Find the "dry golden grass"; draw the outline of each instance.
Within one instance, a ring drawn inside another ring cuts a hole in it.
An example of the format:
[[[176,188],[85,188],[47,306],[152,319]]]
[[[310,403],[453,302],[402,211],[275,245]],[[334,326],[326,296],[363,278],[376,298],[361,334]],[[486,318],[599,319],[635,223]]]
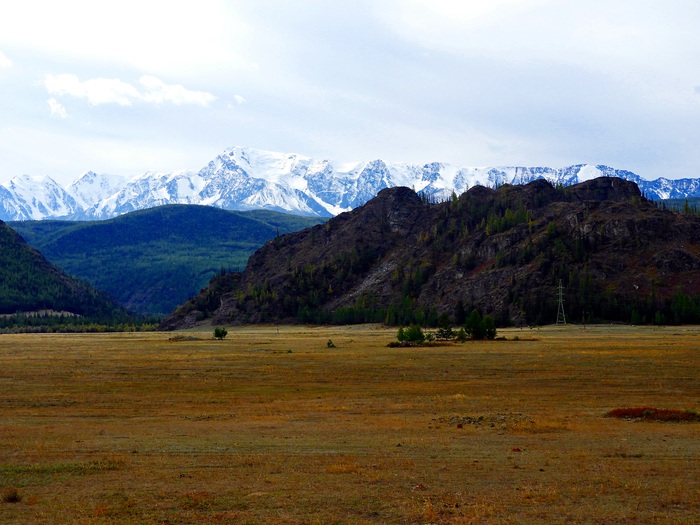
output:
[[[700,423],[629,422],[604,415],[619,406],[699,409],[700,332],[699,328],[551,327],[536,331],[504,330],[507,341],[477,342],[450,347],[386,348],[397,331],[373,326],[329,328],[289,327],[234,328],[224,342],[211,339],[211,332],[170,334],[0,335],[0,517],[0,523],[114,524],[119,523],[353,524],[590,523],[699,523],[700,518]]]

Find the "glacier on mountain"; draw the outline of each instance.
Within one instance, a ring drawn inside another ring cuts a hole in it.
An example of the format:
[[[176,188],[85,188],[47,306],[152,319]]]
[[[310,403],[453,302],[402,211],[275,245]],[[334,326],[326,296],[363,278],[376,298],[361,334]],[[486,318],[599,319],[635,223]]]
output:
[[[423,164],[387,163],[379,159],[366,162],[339,163],[293,154],[265,151],[251,148],[235,147],[223,152],[197,172],[184,170],[168,173],[147,172],[129,180],[119,176],[86,172],[65,189],[49,177],[36,178],[25,175],[13,178],[7,185],[0,185],[0,220],[70,219],[77,220],[106,219],[132,211],[168,204],[192,204],[209,205],[232,210],[266,209],[310,216],[333,216],[362,205],[384,188],[398,186],[408,186],[436,200],[448,199],[454,193],[458,195],[476,185],[494,187],[504,184],[524,184],[537,179],[545,179],[554,184],[570,185],[602,176],[614,176],[635,182],[647,197],[655,199],[700,196],[700,179],[657,179],[651,182],[631,172],[600,165],[579,164],[562,168],[536,167],[465,167],[436,162]]]

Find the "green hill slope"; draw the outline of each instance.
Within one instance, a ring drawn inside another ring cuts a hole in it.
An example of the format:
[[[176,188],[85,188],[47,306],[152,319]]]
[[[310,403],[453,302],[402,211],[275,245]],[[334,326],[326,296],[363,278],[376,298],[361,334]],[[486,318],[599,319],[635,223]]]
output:
[[[127,312],[104,293],[97,291],[89,286],[70,277],[48,261],[37,251],[25,243],[19,235],[0,220],[0,314],[5,315],[46,310],[71,313],[101,321],[127,317]]]
[[[171,312],[176,306],[195,294],[222,270],[236,270],[244,268],[250,255],[266,242],[276,236],[320,223],[319,219],[300,217],[271,212],[233,212],[205,206],[170,205],[130,213],[110,220],[85,222],[57,221],[32,221],[11,223],[27,242],[40,251],[52,262],[69,273],[112,295],[126,307],[139,313],[160,315]]]

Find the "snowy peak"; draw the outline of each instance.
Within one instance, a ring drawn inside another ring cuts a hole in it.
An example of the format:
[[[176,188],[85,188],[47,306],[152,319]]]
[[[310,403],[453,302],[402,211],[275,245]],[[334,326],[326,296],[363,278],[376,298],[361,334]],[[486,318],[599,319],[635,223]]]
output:
[[[183,170],[169,173],[147,172],[130,180],[118,176],[85,172],[65,190],[49,177],[35,178],[24,175],[13,179],[4,187],[0,185],[0,220],[24,220],[50,218],[105,219],[136,210],[167,204],[195,204],[210,205],[232,210],[265,209],[314,216],[332,216],[362,205],[384,188],[406,186],[437,200],[448,199],[454,193],[458,195],[476,185],[493,187],[505,184],[522,185],[538,179],[544,179],[555,185],[570,185],[600,177],[619,177],[636,183],[644,194],[651,198],[680,198],[700,195],[700,179],[669,180],[661,178],[654,181],[648,181],[631,172],[602,165],[579,164],[561,168],[502,166],[468,167],[439,162],[429,162],[424,164],[388,163],[381,159],[342,163],[324,159],[315,159],[298,154],[274,152],[242,147],[233,147],[224,151],[196,172]]]
[[[118,175],[98,174],[88,171],[70,185],[66,190],[71,194],[82,209],[88,208],[109,197],[121,189],[126,182],[126,178]]]
[[[26,175],[21,175],[10,180],[6,189],[7,194],[11,195],[11,199],[3,199],[0,210],[7,212],[10,220],[36,220],[51,216],[63,216],[73,214],[79,207],[75,200],[69,193],[50,177],[33,177]]]
[[[120,185],[118,191],[99,200],[85,211],[85,218],[100,219],[109,218],[133,211],[168,204],[195,204],[199,203],[195,195],[205,185],[190,171],[179,171],[168,174],[163,174],[151,171],[130,180]]]
[[[311,161],[310,158],[301,156],[296,154],[289,154],[265,151],[249,148],[236,147],[225,151],[222,157],[227,157],[229,161],[240,167],[245,172],[251,176],[261,177],[270,182],[275,182],[293,175],[301,175],[305,174]]]

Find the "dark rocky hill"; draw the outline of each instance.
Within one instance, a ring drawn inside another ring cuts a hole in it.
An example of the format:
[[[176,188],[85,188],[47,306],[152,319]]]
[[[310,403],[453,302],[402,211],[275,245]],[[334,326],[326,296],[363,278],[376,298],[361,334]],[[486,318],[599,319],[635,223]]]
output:
[[[700,218],[662,210],[642,197],[636,184],[618,178],[600,178],[560,189],[541,179],[524,186],[505,185],[495,190],[478,186],[446,203],[431,204],[408,188],[389,188],[362,207],[340,215],[322,225],[280,237],[266,244],[251,257],[244,272],[210,288],[165,319],[162,328],[183,328],[208,317],[215,323],[251,323],[293,320],[304,322],[352,322],[375,321],[404,324],[413,321],[431,325],[444,312],[458,324],[473,306],[501,323],[553,323],[557,317],[559,281],[563,285],[565,313],[570,321],[695,322],[700,320]]]
[[[97,320],[115,320],[128,317],[128,312],[110,297],[71,277],[45,259],[43,255],[25,243],[19,235],[0,220],[0,315],[42,311],[50,311],[68,313]]]

